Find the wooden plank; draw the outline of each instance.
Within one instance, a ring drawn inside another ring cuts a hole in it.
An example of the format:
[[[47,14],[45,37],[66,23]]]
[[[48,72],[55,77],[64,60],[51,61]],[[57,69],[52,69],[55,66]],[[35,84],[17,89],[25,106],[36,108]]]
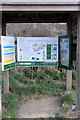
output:
[[[78,14],[77,25],[77,77],[76,86],[77,84],[76,91],[76,101],[77,111],[80,111],[80,13]]]
[[[2,3],[5,4],[78,4],[79,0],[53,0],[55,1],[51,0],[33,0],[35,1],[31,0],[22,0],[24,1],[20,0],[11,0],[13,1],[9,0],[3,0]]]
[[[2,11],[80,11],[78,9],[78,5],[69,5],[71,6],[67,5],[31,5],[33,6],[29,5],[25,5],[27,6],[23,5],[18,6],[16,5],[11,5],[13,6],[9,5],[4,5],[6,6],[2,6]]]
[[[3,90],[4,94],[9,93],[9,74],[8,70],[6,71],[4,71],[3,74]]]
[[[68,92],[72,90],[72,71],[71,70],[67,70],[66,73],[66,92]]]
[[[72,90],[72,71],[70,70],[66,70],[66,92],[68,92]],[[68,24],[67,22],[68,28],[68,34],[71,35],[72,33],[72,19],[68,19]]]
[[[0,120],[1,120],[2,116],[2,110],[1,97],[1,90],[2,92],[1,88],[2,86],[1,85],[2,77],[1,66],[1,62],[0,64]],[[2,13],[0,11],[0,38],[1,40],[2,30]],[[1,42],[1,41],[0,40],[0,42]],[[1,52],[1,51],[0,50],[0,52]],[[0,55],[0,57],[1,57],[1,56]]]
[[[3,71],[3,92],[5,93],[9,93],[9,71],[7,70],[8,71]],[[6,21],[3,21],[2,25],[3,23],[2,28],[2,35],[5,36],[6,34]]]

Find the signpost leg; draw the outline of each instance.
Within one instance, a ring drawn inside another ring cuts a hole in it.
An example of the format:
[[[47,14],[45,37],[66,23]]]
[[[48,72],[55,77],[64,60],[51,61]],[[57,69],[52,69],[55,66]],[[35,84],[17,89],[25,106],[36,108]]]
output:
[[[9,93],[9,71],[7,70],[8,71],[3,71],[3,90],[4,94]]]
[[[72,71],[70,70],[66,70],[66,92],[68,92],[72,90]]]
[[[9,71],[7,70],[8,71],[4,71],[3,74],[3,92],[5,93],[9,93]],[[2,26],[2,35],[5,36],[6,36],[6,21],[3,21]]]
[[[77,85],[76,90],[76,101],[77,111],[80,111],[80,13],[79,13],[77,21],[77,76],[76,87]]]
[[[0,117],[1,115],[1,85],[0,86]],[[1,83],[1,80],[0,82]]]
[[[0,120],[2,119],[2,111],[1,98],[1,86],[2,88],[1,84],[2,78],[2,73],[0,68]],[[0,39],[1,41],[2,29],[2,12],[0,12]],[[1,51],[0,50],[0,52],[1,52]],[[1,57],[1,56],[0,55],[0,57]]]
[[[70,70],[66,70],[66,92],[68,92],[72,90],[72,71]],[[67,31],[69,35],[72,35],[72,22],[69,18],[67,25],[68,25],[68,31]]]

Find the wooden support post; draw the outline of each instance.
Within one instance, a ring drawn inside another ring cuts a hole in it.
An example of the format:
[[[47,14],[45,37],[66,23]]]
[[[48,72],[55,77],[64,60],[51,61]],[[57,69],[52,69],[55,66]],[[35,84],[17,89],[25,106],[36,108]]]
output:
[[[76,103],[77,111],[80,111],[80,14],[79,12],[77,19],[77,75],[76,88]]]
[[[8,71],[4,71],[3,74],[3,81],[4,79],[3,86],[3,90],[4,94],[9,93],[9,72]]]
[[[3,71],[3,93],[9,93],[9,71],[7,70],[8,71]],[[2,35],[5,36],[6,35],[6,20],[4,18],[5,21],[3,21],[2,26]]]
[[[70,70],[66,70],[66,92],[68,92],[72,90],[72,71]]]
[[[70,70],[66,70],[66,92],[68,92],[72,90],[72,71]],[[68,30],[67,33],[69,34],[67,35],[72,35],[72,21],[70,17],[68,21],[67,20],[67,24],[68,28],[67,26]]]
[[[1,81],[2,81],[2,72],[0,71],[0,120],[1,120],[2,117],[2,105],[1,105],[1,87],[3,87],[1,86]],[[0,40],[1,40],[1,35],[2,35],[2,12],[0,12]],[[0,70],[2,70],[0,69]],[[1,52],[1,51],[0,51]],[[1,57],[1,56],[0,56]]]

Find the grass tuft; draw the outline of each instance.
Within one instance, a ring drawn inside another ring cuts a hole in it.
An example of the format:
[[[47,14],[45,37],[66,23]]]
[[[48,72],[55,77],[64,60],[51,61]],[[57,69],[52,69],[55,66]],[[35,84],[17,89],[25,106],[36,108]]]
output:
[[[61,99],[61,100],[64,104],[64,101],[68,102],[66,103],[70,105],[76,104],[76,98],[75,91],[73,91],[69,93],[64,95]]]

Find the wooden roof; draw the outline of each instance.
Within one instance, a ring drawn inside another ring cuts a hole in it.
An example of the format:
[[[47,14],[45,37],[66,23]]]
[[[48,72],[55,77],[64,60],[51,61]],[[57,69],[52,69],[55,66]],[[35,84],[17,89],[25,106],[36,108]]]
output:
[[[1,0],[2,4],[79,4],[79,0]]]

